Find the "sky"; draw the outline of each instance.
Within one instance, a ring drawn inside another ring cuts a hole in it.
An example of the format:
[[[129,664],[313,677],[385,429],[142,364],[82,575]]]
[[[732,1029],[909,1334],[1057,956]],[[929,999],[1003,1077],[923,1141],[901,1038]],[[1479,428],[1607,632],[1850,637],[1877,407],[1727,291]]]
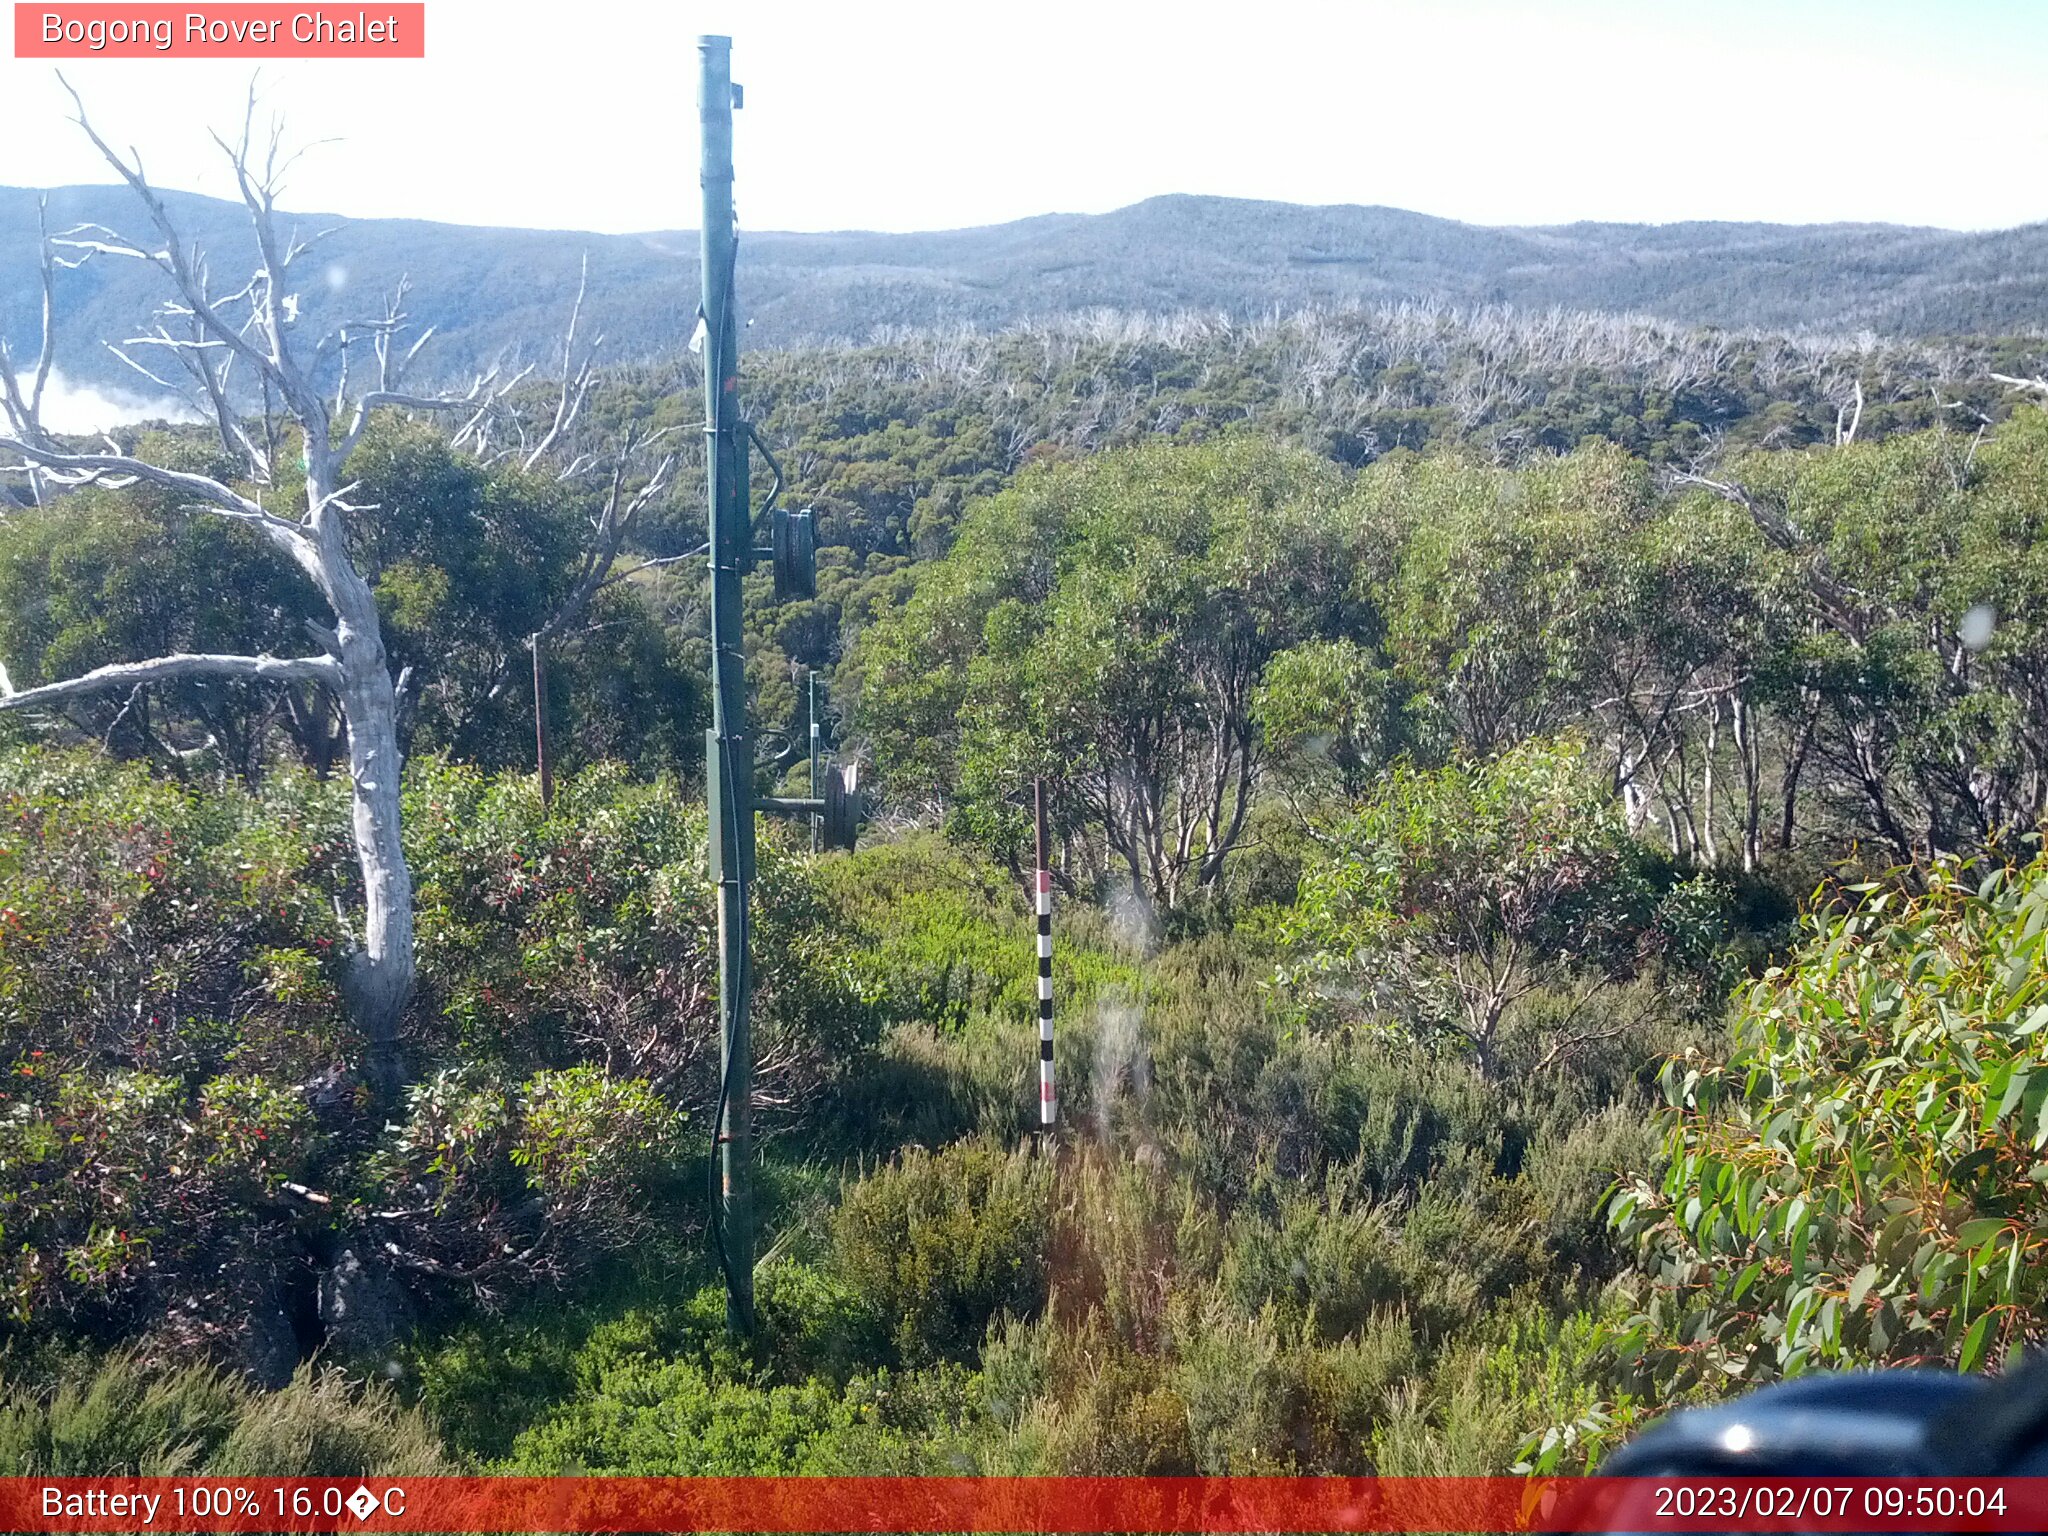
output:
[[[429,0],[426,59],[282,61],[264,67],[259,88],[295,142],[320,141],[293,170],[284,204],[298,211],[616,232],[695,227],[695,35],[728,32],[747,103],[736,124],[737,199],[743,225],[758,229],[932,229],[985,224],[1047,212],[1102,212],[1161,193],[1192,192],[1314,203],[1378,203],[1493,225],[1606,220],[1890,221],[1982,230],[2048,218],[2048,4],[2026,0],[1271,0],[1248,6],[1209,0],[840,0],[680,0]],[[137,147],[157,184],[225,195],[232,191],[207,130],[238,125],[249,64],[175,57],[66,63],[106,136]],[[112,179],[73,126],[49,62],[0,57],[0,184],[45,186]]]

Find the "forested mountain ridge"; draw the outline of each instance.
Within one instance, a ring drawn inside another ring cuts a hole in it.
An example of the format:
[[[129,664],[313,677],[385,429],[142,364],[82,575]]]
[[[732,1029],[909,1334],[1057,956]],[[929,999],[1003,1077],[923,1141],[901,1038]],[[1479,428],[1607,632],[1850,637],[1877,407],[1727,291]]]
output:
[[[1490,228],[1384,207],[1318,206],[1184,195],[1159,197],[1102,215],[1051,214],[983,228],[917,233],[748,233],[743,258],[750,347],[867,339],[880,327],[997,326],[1102,308],[1149,313],[1194,309],[1240,314],[1409,300],[1642,313],[1690,324],[1912,336],[2013,333],[2048,323],[2048,224],[1977,233],[1883,225],[1575,224],[1543,228]],[[304,215],[302,232],[335,229],[306,260],[307,323],[329,323],[411,276],[415,320],[439,327],[434,364],[453,372],[509,352],[542,350],[558,330],[584,254],[591,258],[590,314],[619,358],[649,357],[671,350],[688,331],[697,289],[695,235],[685,231],[623,236]],[[151,275],[138,263],[98,258],[60,283],[61,365],[73,378],[137,382],[99,343],[128,331],[147,308]],[[35,192],[0,187],[0,331],[22,342],[36,327]],[[208,250],[239,250],[247,225],[240,205],[184,194],[165,196],[186,237]],[[52,230],[90,222],[131,230],[134,214],[123,189],[73,186],[49,193]]]

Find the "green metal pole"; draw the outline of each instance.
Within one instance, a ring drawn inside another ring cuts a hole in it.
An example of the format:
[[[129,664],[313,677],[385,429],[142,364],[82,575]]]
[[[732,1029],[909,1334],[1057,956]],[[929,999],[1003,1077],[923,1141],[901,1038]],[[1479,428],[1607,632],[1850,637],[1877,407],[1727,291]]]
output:
[[[732,113],[737,93],[730,79],[730,38],[707,35],[699,38],[702,198],[701,249],[706,405],[706,470],[712,575],[713,725],[706,772],[717,777],[708,801],[716,810],[710,832],[719,899],[721,1064],[720,1167],[720,1229],[728,1295],[728,1326],[737,1333],[751,1333],[754,1323],[751,1128],[750,982],[747,886],[754,868],[754,758],[746,717],[741,578],[751,546],[745,486],[744,449],[737,398],[737,326],[733,300],[735,236],[732,190]]]
[[[821,779],[821,734],[819,714],[819,692],[817,671],[813,669],[807,673],[809,717],[809,796],[816,801],[824,794]],[[811,835],[811,850],[814,855],[821,851],[822,824],[817,818],[812,818],[810,825]]]

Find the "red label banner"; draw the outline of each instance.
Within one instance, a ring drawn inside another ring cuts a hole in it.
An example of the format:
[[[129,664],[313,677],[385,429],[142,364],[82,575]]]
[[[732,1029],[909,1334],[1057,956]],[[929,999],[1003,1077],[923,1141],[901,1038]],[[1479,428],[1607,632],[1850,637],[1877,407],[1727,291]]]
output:
[[[318,6],[236,2],[198,5],[35,3],[19,0],[14,4],[14,50],[16,58],[423,58],[425,54],[425,5],[421,2]]]
[[[419,1478],[307,1479],[239,1477],[161,1479],[0,1478],[0,1530],[19,1532],[1045,1532],[1050,1533],[1515,1531],[2008,1532],[2048,1529],[2048,1479],[1713,1478],[1709,1479],[1323,1478]]]

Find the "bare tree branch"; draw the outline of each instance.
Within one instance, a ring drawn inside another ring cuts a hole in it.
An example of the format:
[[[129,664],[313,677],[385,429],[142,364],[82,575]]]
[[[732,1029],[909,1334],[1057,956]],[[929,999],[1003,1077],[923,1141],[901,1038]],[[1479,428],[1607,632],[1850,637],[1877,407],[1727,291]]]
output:
[[[39,419],[43,395],[54,363],[54,261],[41,261],[41,342],[28,409],[30,419]],[[47,195],[38,195],[38,222],[39,244],[47,252],[49,245],[47,218]]]
[[[1853,442],[1858,430],[1865,403],[1863,386],[1860,377],[1853,383],[1853,413],[1848,402],[1838,407],[1836,434],[1837,446],[1847,446]]]
[[[107,690],[198,677],[270,682],[311,680],[333,684],[339,680],[339,666],[331,657],[283,657],[180,653],[140,662],[105,666],[67,680],[21,690],[15,689],[4,668],[0,668],[0,710],[46,705]]]
[[[345,723],[355,849],[362,878],[360,941],[344,978],[344,994],[368,1045],[367,1073],[382,1093],[395,1092],[401,1078],[398,1025],[416,973],[412,881],[402,841],[397,700],[374,594],[353,561],[343,520],[352,486],[342,485],[328,406],[291,343],[298,301],[285,291],[286,268],[306,246],[278,236],[275,202],[281,171],[278,128],[261,154],[253,141],[254,91],[239,148],[227,148],[254,230],[259,263],[251,279],[226,299],[215,298],[204,255],[182,243],[164,202],[145,179],[139,157],[118,155],[92,127],[75,91],[78,124],[143,204],[163,244],[153,253],[106,231],[74,231],[76,243],[92,252],[146,260],[167,277],[173,294],[160,306],[155,331],[134,340],[177,356],[211,405],[226,448],[247,457],[257,484],[265,483],[292,426],[303,441],[304,518],[282,518],[225,480],[150,463],[109,441],[104,452],[74,453],[43,428],[33,389],[25,396],[10,359],[0,353],[0,402],[6,420],[0,450],[18,455],[32,485],[126,484],[143,481],[173,489],[207,512],[248,522],[307,575],[333,612],[333,626],[313,626],[322,654],[309,657],[175,655],[106,667],[66,681],[16,691],[9,680],[0,708],[41,706],[100,691],[193,677],[322,685],[332,693]],[[261,400],[260,447],[233,410],[227,381],[238,360],[254,371],[249,387]],[[46,276],[57,262],[47,239],[42,250]],[[175,335],[165,319],[190,325],[190,336]]]
[[[146,252],[131,244],[90,245],[104,254],[141,259],[159,267],[170,277],[191,314],[221,342],[245,356],[253,365],[270,373],[280,364],[248,341],[238,328],[229,324],[207,297],[203,272],[194,254],[184,250],[165,203],[145,177],[138,155],[133,164],[116,152],[90,123],[82,99],[60,72],[58,79],[75,104],[74,120],[102,156],[141,201],[165,247],[158,252]],[[238,167],[238,180],[248,192],[246,171]],[[257,205],[251,204],[252,217],[261,217]]]
[[[628,466],[635,453],[666,433],[658,433],[647,439],[636,439],[629,434],[618,455],[606,500],[594,526],[594,535],[577,578],[568,595],[533,638],[540,644],[567,629],[579,618],[598,591],[605,587],[624,540],[640,513],[666,489],[678,460],[673,451],[661,459],[646,482],[629,497],[623,493]]]
[[[345,464],[361,441],[374,410],[381,406],[394,406],[430,411],[468,409],[479,404],[479,391],[485,381],[480,378],[467,396],[459,397],[418,396],[384,389],[369,391],[358,398],[353,420],[341,444],[335,451],[335,463]]]
[[[205,475],[169,469],[123,453],[76,454],[59,451],[1,434],[0,447],[21,454],[29,467],[41,468],[58,484],[87,484],[111,474],[161,485],[200,498],[205,511],[250,522],[303,566],[313,555],[303,527],[267,511],[260,504]]]
[[[398,1027],[416,972],[412,882],[401,835],[399,714],[409,677],[393,680],[376,599],[351,553],[347,515],[374,510],[351,502],[342,472],[380,407],[465,413],[450,442],[488,466],[512,455],[491,441],[499,408],[530,371],[482,374],[462,396],[408,393],[398,379],[433,331],[408,340],[403,281],[379,319],[348,323],[338,330],[340,383],[332,395],[315,386],[329,346],[299,344],[300,296],[289,290],[291,268],[313,242],[281,233],[276,202],[293,157],[282,152],[282,127],[257,135],[253,85],[237,143],[215,136],[231,165],[252,228],[257,262],[248,279],[226,294],[213,282],[204,252],[185,242],[133,149],[123,156],[99,134],[67,80],[79,128],[140,201],[155,232],[147,245],[97,226],[80,226],[55,241],[43,230],[44,343],[26,389],[12,359],[0,348],[0,461],[0,474],[25,474],[39,501],[44,489],[148,483],[174,491],[193,510],[247,522],[309,577],[331,611],[332,622],[306,625],[321,654],[299,657],[178,654],[106,667],[69,680],[18,690],[0,670],[0,708],[33,708],[103,691],[198,677],[324,686],[345,725],[355,850],[362,879],[360,937],[343,986],[351,1013],[368,1044],[370,1077],[385,1092],[399,1085]],[[55,271],[96,256],[144,261],[164,276],[169,292],[150,321],[111,349],[122,363],[168,390],[175,372],[138,361],[171,356],[192,380],[182,392],[212,423],[224,447],[247,463],[247,476],[208,476],[151,463],[111,440],[94,453],[51,435],[41,420],[43,387],[52,366]],[[677,459],[669,453],[634,490],[640,457],[656,439],[628,436],[571,590],[535,644],[578,620],[604,582],[638,514],[666,489]],[[562,347],[563,379],[545,432],[528,432],[515,411],[507,414],[526,470],[559,453],[594,383],[601,336],[584,348],[580,337],[587,263]],[[302,445],[303,515],[281,516],[263,505],[263,490],[292,455]],[[351,397],[352,351],[366,342],[375,352],[375,385]],[[601,460],[579,451],[557,477],[569,479]]]
[[[576,418],[595,378],[595,358],[604,340],[602,333],[592,343],[581,365],[577,365],[574,358],[574,348],[587,289],[588,253],[584,252],[578,288],[563,341],[561,388],[553,420],[546,433],[526,456],[522,467],[531,472]],[[574,470],[564,472],[560,478],[569,479]]]

